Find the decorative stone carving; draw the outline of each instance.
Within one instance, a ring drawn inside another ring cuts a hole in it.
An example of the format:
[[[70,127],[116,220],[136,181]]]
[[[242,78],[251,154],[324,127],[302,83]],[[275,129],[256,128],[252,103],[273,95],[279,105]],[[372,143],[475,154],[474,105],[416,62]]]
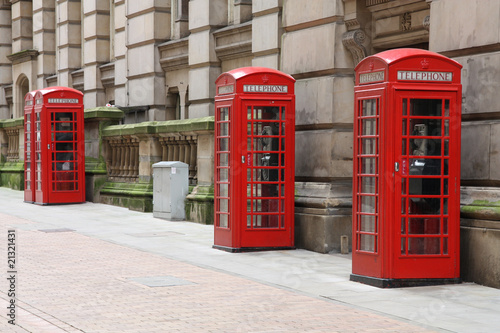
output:
[[[407,12],[401,15],[401,23],[400,27],[401,31],[408,31],[412,29],[411,18],[411,13],[409,12]]]
[[[360,29],[356,29],[358,30],[349,31],[343,34],[342,40],[343,44],[352,54],[355,65],[357,65],[367,54],[365,46],[363,45],[366,39],[366,34]]]
[[[424,19],[422,24],[424,29],[428,31],[430,30],[430,17],[428,14]]]

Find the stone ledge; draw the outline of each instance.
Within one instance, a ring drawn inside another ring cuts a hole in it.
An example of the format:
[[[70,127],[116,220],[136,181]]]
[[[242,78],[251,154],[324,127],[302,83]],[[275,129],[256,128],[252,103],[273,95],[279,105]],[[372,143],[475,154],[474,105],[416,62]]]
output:
[[[461,187],[460,210],[460,214],[462,218],[481,220],[491,220],[500,221],[500,199],[500,190],[495,188],[475,187]]]
[[[210,132],[214,130],[214,116],[208,117],[182,120],[160,121],[143,122],[143,123],[123,125],[112,125],[104,128],[102,134],[104,137],[145,134],[158,134],[179,133],[181,136],[183,133],[204,132]]]
[[[24,119],[22,116],[21,118],[9,119],[4,119],[0,120],[0,128],[22,127],[24,126]]]
[[[124,115],[123,111],[115,107],[95,107],[97,108],[85,109],[84,114],[84,119],[91,119],[95,118],[102,119],[123,119]]]

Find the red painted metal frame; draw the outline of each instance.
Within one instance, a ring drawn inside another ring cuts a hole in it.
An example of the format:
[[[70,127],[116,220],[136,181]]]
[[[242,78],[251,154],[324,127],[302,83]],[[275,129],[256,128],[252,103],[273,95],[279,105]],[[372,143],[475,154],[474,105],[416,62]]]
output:
[[[34,159],[32,165],[35,172],[34,188],[35,192],[34,203],[44,205],[48,204],[77,203],[85,202],[85,155],[83,94],[77,90],[65,87],[49,87],[37,91],[34,97],[35,103],[34,110],[32,155]]]
[[[419,280],[431,283],[440,279],[451,281],[459,278],[459,242],[460,230],[459,207],[460,192],[461,64],[433,52],[414,49],[395,49],[367,57],[356,66],[353,180],[353,262],[351,279],[377,285],[369,280],[406,281]],[[363,105],[368,105],[376,100],[377,116],[363,115]],[[376,143],[376,154],[367,155],[363,149],[370,140]],[[417,149],[423,141],[428,148],[433,144],[434,150],[421,151]],[[429,170],[433,164],[436,171],[429,173],[422,172],[424,163]],[[436,189],[436,193],[425,193],[423,187]],[[422,109],[436,114],[421,114]],[[433,203],[433,210],[416,206],[429,207]],[[425,132],[433,127],[434,133]],[[372,186],[366,179],[376,182]],[[410,193],[419,189],[422,193]]]
[[[294,248],[294,170],[295,110],[294,79],[290,76],[273,69],[257,67],[246,67],[237,69],[221,74],[216,81],[215,114],[215,162],[214,193],[215,209],[214,232],[214,247],[232,252],[248,250],[265,249]],[[264,142],[273,144],[275,148],[265,148]]]

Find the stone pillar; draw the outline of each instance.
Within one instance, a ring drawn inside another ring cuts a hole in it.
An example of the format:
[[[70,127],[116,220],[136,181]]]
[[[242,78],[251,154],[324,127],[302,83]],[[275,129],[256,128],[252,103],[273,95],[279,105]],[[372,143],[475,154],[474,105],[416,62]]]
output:
[[[161,145],[157,137],[152,136],[148,135],[142,136],[137,136],[139,140],[139,164],[138,168],[139,172],[139,181],[149,183],[152,179],[152,165],[157,162],[161,161],[162,153]]]
[[[6,119],[10,118],[10,108],[5,93],[4,86],[12,84],[12,63],[4,56],[7,55],[12,54],[12,36],[11,5],[10,3],[4,1],[0,6],[0,56],[0,80],[0,119]]]
[[[24,0],[12,0],[12,48],[12,53],[16,53],[20,52],[24,50],[28,50],[33,48],[33,6],[32,1]]]
[[[105,99],[105,90],[101,81],[101,72],[99,66],[110,61],[110,1],[86,0],[83,3],[83,35],[84,39],[83,44],[84,89],[84,103],[86,108],[91,108],[105,105],[107,101]]]
[[[252,0],[252,7],[253,16],[252,29],[252,52],[254,56],[252,61],[252,65],[276,69],[280,70],[280,59],[281,41],[283,32],[282,25],[282,0]]]
[[[341,235],[347,235],[351,240],[352,172],[352,158],[353,96],[354,80],[353,61],[349,52],[342,44],[342,37],[346,30],[343,20],[343,6],[341,1],[322,0],[306,2],[298,0],[290,0],[284,8],[283,15],[283,26],[284,30],[281,61],[282,65],[281,70],[298,78],[295,86],[296,98],[296,146],[295,169],[296,179],[295,222],[296,246],[323,253],[340,250]],[[254,39],[259,37],[254,34]]]
[[[126,54],[127,50],[126,43],[126,7],[125,0],[114,0],[114,34],[113,52],[114,68],[114,83],[115,105],[124,106],[128,105],[128,101],[126,85],[127,81],[127,67]]]
[[[81,2],[72,0],[58,0],[56,3],[56,38],[57,42],[56,59],[56,69],[58,76],[57,85],[73,87],[73,82],[71,72],[82,67],[81,46],[82,42],[81,37]]]
[[[37,60],[37,67],[38,65],[36,88],[43,88],[47,86],[46,78],[52,75],[56,72],[56,29],[55,6],[55,2],[53,1],[33,0],[33,47],[39,52]]]
[[[191,33],[189,36],[189,96],[190,100],[189,113],[190,118],[197,118],[214,115],[215,80],[221,72],[220,62],[216,55],[213,34],[213,30],[227,25],[228,13],[228,9],[227,0],[193,0],[189,2],[189,26]]]
[[[150,106],[147,120],[165,120],[165,77],[160,64],[157,44],[171,37],[170,10],[170,0],[158,0],[156,1],[128,1],[126,6],[127,12],[126,42],[127,50],[126,57],[127,61],[126,70],[128,82],[127,81],[128,106]]]

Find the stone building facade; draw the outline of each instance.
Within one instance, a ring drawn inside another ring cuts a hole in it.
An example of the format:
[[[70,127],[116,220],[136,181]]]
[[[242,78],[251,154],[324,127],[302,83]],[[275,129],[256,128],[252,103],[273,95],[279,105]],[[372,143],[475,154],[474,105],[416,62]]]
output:
[[[98,201],[124,204],[114,194],[123,193],[147,195],[150,191],[151,164],[162,159],[178,158],[190,162],[193,190],[188,199],[192,201],[193,220],[206,221],[213,196],[213,126],[215,79],[223,72],[243,66],[262,66],[278,69],[296,78],[296,243],[298,247],[324,253],[340,250],[340,236],[351,234],[353,111],[354,66],[364,57],[384,50],[403,47],[424,48],[450,57],[463,64],[462,187],[462,275],[465,279],[500,287],[500,215],[499,210],[500,172],[497,168],[500,145],[499,99],[500,69],[500,2],[493,0],[118,0],[0,0],[0,112],[1,174],[7,174],[22,162],[23,138],[22,132],[23,98],[28,91],[54,85],[69,86],[84,92],[87,115],[87,165],[92,179],[89,198]],[[118,108],[101,108],[110,103]]]

